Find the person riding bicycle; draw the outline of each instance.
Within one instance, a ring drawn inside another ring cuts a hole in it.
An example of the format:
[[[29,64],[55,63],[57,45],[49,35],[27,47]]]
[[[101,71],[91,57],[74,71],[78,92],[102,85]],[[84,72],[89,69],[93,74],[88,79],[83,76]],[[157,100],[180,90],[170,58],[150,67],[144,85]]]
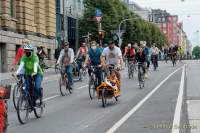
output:
[[[91,47],[88,51],[87,56],[86,54],[86,59],[84,64],[84,68],[85,68],[89,60],[90,60],[90,65],[93,66],[100,67],[101,63],[101,57],[102,51],[101,49],[97,47],[97,45],[95,41],[94,40],[91,44]],[[98,85],[100,85],[102,80],[101,70],[102,69],[98,68],[95,74],[98,80],[97,86]],[[91,74],[91,69],[89,67],[88,71],[90,77]]]
[[[157,68],[158,66],[158,58],[160,49],[159,51],[158,47],[155,46],[155,43],[154,43],[151,49],[152,51],[151,57],[152,63],[152,65],[155,60],[155,64]]]
[[[23,55],[24,55],[24,51],[23,47],[27,44],[31,42],[27,39],[23,39],[22,42],[22,44],[18,50],[12,65],[11,70],[15,70],[17,63],[19,66],[20,62],[20,61]]]
[[[44,46],[40,46],[38,49],[37,54],[40,60],[44,60],[45,56],[47,59],[47,55],[45,51],[44,50]]]
[[[146,72],[146,66],[147,58],[146,60],[147,56],[145,54],[144,48],[144,44],[141,44],[136,54],[136,61],[139,62],[137,63],[141,65],[138,65],[138,69],[139,71],[140,67],[142,67],[145,77],[147,77]]]
[[[115,46],[115,42],[112,40],[111,39],[108,43],[108,47],[106,47],[103,51],[102,55],[101,56],[101,63],[104,68],[105,68],[110,65],[114,65],[116,69],[115,72],[115,73],[117,77],[119,82],[120,82],[121,76],[119,71],[117,71],[122,69],[123,61],[122,57],[122,53],[119,47]]]
[[[76,55],[76,59],[78,59],[78,71],[82,68],[83,64],[84,60],[85,61],[88,50],[87,45],[86,47],[86,43],[82,43],[81,47],[79,48]]]
[[[125,48],[124,57],[126,57],[128,61],[129,64],[130,61],[134,61],[135,53],[135,49],[129,42],[128,47]]]
[[[174,57],[175,61],[176,59],[178,48],[178,46],[172,44],[169,49],[169,54],[172,61]],[[176,62],[175,63],[176,65]]]
[[[69,48],[69,42],[65,42],[64,45],[64,49],[61,50],[58,60],[56,64],[56,65],[60,65],[59,64],[63,67],[65,68],[65,72],[67,75],[70,87],[70,89],[73,89],[73,72],[72,74],[73,68],[74,56],[74,52],[72,48]]]
[[[34,103],[35,105],[35,101],[39,98],[42,97],[41,84],[42,84],[43,76],[43,72],[40,66],[39,65],[39,59],[37,55],[33,52],[34,49],[32,45],[30,44],[28,44],[24,46],[24,52],[25,54],[21,59],[20,65],[16,73],[18,75],[20,75],[20,73],[23,68],[25,70],[24,74],[25,82],[25,87],[26,89],[29,93],[32,92]],[[34,82],[34,88],[33,88],[32,87],[32,82]],[[31,88],[33,89],[34,90],[31,90]]]

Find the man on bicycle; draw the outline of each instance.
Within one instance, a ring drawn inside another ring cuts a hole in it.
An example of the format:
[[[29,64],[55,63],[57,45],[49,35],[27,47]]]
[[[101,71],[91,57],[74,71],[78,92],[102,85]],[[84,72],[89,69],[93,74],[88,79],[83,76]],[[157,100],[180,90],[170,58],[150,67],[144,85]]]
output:
[[[155,64],[157,68],[158,66],[158,57],[160,49],[159,51],[158,47],[155,46],[155,43],[154,43],[151,49],[152,51],[151,57],[152,63],[153,64],[155,60]]]
[[[178,46],[172,44],[169,49],[169,52],[172,62],[174,58],[175,61],[176,59],[178,48]],[[176,60],[175,63],[176,65]]]
[[[91,66],[100,67],[101,63],[101,57],[102,51],[101,49],[97,47],[97,45],[95,41],[93,41],[91,45],[91,47],[88,52],[86,56],[86,59],[84,65],[85,68],[87,64],[90,59],[90,64]],[[96,76],[98,80],[97,86],[98,85],[100,85],[102,80],[101,72],[100,68],[98,68],[95,74],[96,74]],[[91,74],[91,70],[89,67],[88,72],[90,76]]]
[[[64,49],[61,50],[58,60],[56,64],[59,65],[57,64],[61,64],[62,67],[65,67],[65,72],[67,75],[70,87],[70,89],[73,89],[73,73],[72,75],[73,67],[74,57],[74,53],[73,49],[69,48],[69,42],[65,42],[64,45]]]
[[[24,46],[24,52],[25,54],[21,59],[20,65],[16,73],[18,75],[20,75],[20,73],[23,68],[25,71],[24,75],[25,79],[25,87],[28,91],[29,93],[32,92],[34,100],[34,105],[35,103],[35,101],[42,96],[41,87],[42,82],[43,78],[43,72],[40,66],[39,65],[39,59],[37,55],[33,52],[34,49],[32,45],[30,44],[28,44]],[[32,88],[32,82],[34,82],[34,88]],[[34,90],[31,90],[32,89]]]
[[[113,65],[119,70],[123,69],[122,68],[123,63],[122,54],[122,53],[119,47],[115,46],[115,42],[112,40],[110,40],[108,44],[108,48],[107,46],[103,51],[102,55],[101,56],[101,63],[103,67],[104,65],[104,68],[109,65]],[[119,81],[120,81],[121,77],[119,71],[116,71],[116,75]]]
[[[125,48],[125,50],[124,57],[127,58],[129,64],[130,60],[132,63],[134,61],[135,53],[135,48],[129,43],[127,48]]]

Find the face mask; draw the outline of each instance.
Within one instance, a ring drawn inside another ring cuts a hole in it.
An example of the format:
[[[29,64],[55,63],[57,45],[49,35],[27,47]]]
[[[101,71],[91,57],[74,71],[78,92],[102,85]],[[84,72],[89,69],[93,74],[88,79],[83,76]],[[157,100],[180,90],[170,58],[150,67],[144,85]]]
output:
[[[31,52],[27,52],[25,53],[27,57],[30,57],[31,56]]]
[[[90,47],[94,50],[96,50],[97,47],[95,46]]]

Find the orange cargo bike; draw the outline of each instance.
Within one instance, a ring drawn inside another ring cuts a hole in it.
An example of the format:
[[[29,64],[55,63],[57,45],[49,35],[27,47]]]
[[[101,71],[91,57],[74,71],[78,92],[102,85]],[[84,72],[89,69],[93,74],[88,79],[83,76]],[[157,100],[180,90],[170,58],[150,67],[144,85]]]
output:
[[[115,68],[113,65],[109,66],[109,70],[110,74],[107,76],[106,77],[104,81],[96,88],[96,91],[98,99],[102,99],[102,106],[105,107],[106,107],[107,103],[107,100],[110,99],[114,98],[117,102],[118,100],[119,95],[120,97],[120,91],[121,91],[120,87],[120,83],[118,79],[118,78],[113,77],[116,76],[113,74],[117,71],[113,68]]]

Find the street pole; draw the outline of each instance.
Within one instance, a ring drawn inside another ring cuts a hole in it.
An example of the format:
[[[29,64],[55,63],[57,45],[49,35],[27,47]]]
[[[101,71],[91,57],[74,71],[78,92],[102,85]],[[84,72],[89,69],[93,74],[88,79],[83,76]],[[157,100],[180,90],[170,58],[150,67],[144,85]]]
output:
[[[126,21],[139,19],[141,18],[137,17],[135,18],[125,19],[120,22],[118,28],[118,36],[120,40],[119,39],[120,44],[119,42],[119,47],[121,47],[122,40],[121,37],[122,33],[121,35],[121,27],[122,23],[124,23]]]

